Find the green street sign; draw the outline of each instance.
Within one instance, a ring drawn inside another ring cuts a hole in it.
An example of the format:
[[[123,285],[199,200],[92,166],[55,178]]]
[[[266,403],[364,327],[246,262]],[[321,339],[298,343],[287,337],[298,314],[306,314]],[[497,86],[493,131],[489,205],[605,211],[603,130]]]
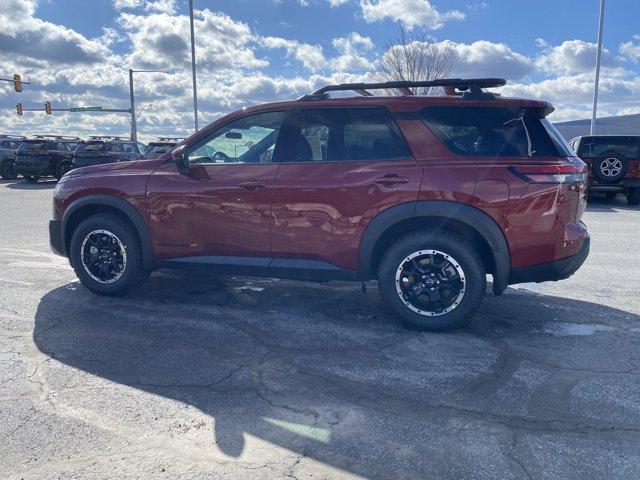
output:
[[[101,111],[103,107],[97,106],[93,107],[86,107],[85,110],[88,111]]]
[[[84,107],[76,107],[72,108],[69,108],[69,111],[72,112],[81,112],[86,111],[86,108]]]

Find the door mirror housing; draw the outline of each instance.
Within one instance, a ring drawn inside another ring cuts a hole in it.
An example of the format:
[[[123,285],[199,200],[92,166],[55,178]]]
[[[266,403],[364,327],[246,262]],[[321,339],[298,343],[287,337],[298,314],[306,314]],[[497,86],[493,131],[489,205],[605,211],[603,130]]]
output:
[[[189,174],[189,164],[188,155],[186,151],[185,145],[183,145],[173,150],[172,154],[172,158],[175,163],[180,174],[185,175]]]
[[[225,138],[239,140],[243,138],[243,134],[239,132],[236,132],[230,131],[225,134]]]

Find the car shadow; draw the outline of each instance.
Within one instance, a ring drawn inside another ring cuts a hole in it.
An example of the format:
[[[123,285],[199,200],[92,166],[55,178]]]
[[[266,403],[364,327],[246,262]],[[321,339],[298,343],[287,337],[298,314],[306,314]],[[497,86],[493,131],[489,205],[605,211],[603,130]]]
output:
[[[639,211],[640,207],[629,206],[624,196],[620,194],[613,199],[609,199],[602,195],[590,195],[588,200],[587,209],[588,212],[610,212],[614,213],[620,210],[635,211]]]
[[[438,334],[404,330],[383,306],[375,288],[364,296],[357,285],[338,282],[322,284],[160,271],[142,288],[126,297],[112,298],[94,296],[77,283],[67,284],[44,294],[37,308],[33,338],[39,350],[50,358],[95,377],[196,407],[213,419],[215,435],[210,448],[236,458],[242,454],[250,435],[339,469],[369,478],[423,478],[431,476],[466,476],[462,467],[491,469],[484,472],[491,477],[495,465],[477,457],[473,446],[465,446],[460,436],[469,430],[496,437],[506,462],[513,446],[510,430],[501,431],[499,425],[538,425],[556,420],[567,395],[555,374],[586,370],[627,371],[626,344],[637,340],[616,333],[639,321],[640,316],[598,304],[510,289],[500,298],[489,295],[470,328]],[[551,376],[547,391],[544,381],[527,386],[512,384],[515,373],[526,366]],[[567,409],[567,421],[602,424],[602,420],[587,418]],[[571,321],[595,333],[583,342],[582,333],[572,334]],[[65,398],[66,378],[57,389],[57,402]],[[625,422],[607,421],[605,427],[614,429]],[[73,390],[67,401],[77,401],[78,391]],[[522,395],[522,388],[531,388],[531,398]],[[608,352],[605,356],[592,354],[596,351]]]
[[[6,184],[7,188],[21,190],[39,190],[50,189],[54,188],[57,183],[57,180],[46,179],[40,180],[36,183],[30,183],[25,180],[21,179],[16,179]]]

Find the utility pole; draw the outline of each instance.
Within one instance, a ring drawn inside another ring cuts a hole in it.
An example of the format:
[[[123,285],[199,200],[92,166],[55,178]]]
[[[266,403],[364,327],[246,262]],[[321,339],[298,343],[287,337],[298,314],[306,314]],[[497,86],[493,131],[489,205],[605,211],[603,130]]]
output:
[[[196,69],[195,47],[194,34],[194,21],[193,4],[193,0],[189,0],[190,22],[191,49],[192,71],[193,98],[194,108],[194,121],[195,131],[198,132],[198,117],[197,94]]]
[[[598,40],[596,64],[594,88],[593,103],[592,116],[590,128],[590,135],[594,135],[595,131],[599,85],[599,80],[603,42],[604,12],[605,14],[605,0],[600,0],[599,26],[598,35]]]

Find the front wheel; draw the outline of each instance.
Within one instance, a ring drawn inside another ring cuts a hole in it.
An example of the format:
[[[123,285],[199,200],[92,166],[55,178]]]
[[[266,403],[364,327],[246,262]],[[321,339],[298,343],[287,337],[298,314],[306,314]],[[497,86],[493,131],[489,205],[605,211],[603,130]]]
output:
[[[96,293],[104,295],[115,295],[123,293],[142,283],[147,277],[142,265],[142,251],[139,239],[135,230],[124,218],[114,214],[99,214],[90,217],[81,222],[72,235],[70,246],[70,261],[78,278],[85,287]]]
[[[3,179],[8,180],[14,180],[18,177],[14,169],[14,161],[7,159],[0,166],[0,175]]]
[[[29,183],[35,184],[36,183],[37,183],[40,177],[36,175],[24,175],[23,173],[23,178]]]
[[[459,327],[465,322],[478,310],[485,296],[486,282],[484,263],[473,247],[457,235],[444,231],[427,230],[409,234],[393,244],[385,254],[380,264],[378,275],[378,282],[380,293],[383,299],[409,326],[430,331],[439,331]]]

